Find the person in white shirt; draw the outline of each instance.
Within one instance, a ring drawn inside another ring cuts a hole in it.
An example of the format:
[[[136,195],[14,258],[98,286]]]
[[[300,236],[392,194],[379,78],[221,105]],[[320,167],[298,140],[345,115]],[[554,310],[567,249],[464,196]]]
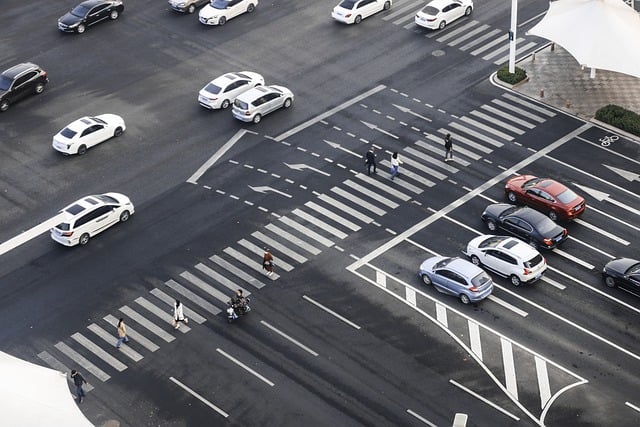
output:
[[[399,165],[403,163],[400,159],[398,153],[399,152],[394,152],[391,157],[391,168],[390,172],[392,181],[399,173]]]

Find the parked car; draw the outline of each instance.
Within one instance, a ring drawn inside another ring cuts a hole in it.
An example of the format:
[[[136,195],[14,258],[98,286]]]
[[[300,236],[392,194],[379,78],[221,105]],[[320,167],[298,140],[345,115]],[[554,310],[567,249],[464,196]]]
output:
[[[285,87],[274,85],[268,86],[257,86],[239,95],[235,100],[232,112],[234,117],[240,121],[259,123],[264,115],[281,108],[288,108],[292,105],[294,98],[293,93]]]
[[[169,0],[168,3],[171,8],[175,11],[182,13],[186,13],[193,14],[197,8],[199,8],[205,4],[209,2],[209,0]]]
[[[426,285],[432,285],[440,292],[458,297],[462,303],[477,302],[489,296],[493,289],[493,282],[489,274],[479,267],[468,261],[457,257],[449,257],[435,256],[424,261],[420,266],[418,274]]]
[[[126,129],[125,122],[120,116],[113,114],[105,114],[91,117],[87,116],[81,118],[73,122],[56,134],[53,138],[52,145],[54,149],[66,155],[75,154],[84,155],[88,149],[113,137],[119,137]]]
[[[602,270],[602,275],[606,285],[611,288],[616,287],[624,288],[631,291],[640,296],[640,261],[638,260],[626,258],[618,258],[607,263]]]
[[[87,27],[94,25],[107,19],[116,20],[123,11],[124,7],[122,0],[86,0],[58,19],[58,27],[60,31],[69,32],[84,33]]]
[[[531,175],[522,175],[510,179],[506,182],[505,189],[505,194],[510,203],[522,203],[546,214],[554,221],[561,220],[571,220],[581,215],[585,211],[586,207],[584,198],[578,195],[573,191],[562,184],[550,178],[541,178]]]
[[[198,102],[204,107],[210,109],[225,109],[235,101],[236,97],[252,88],[260,85],[264,85],[264,77],[257,73],[248,71],[243,71],[239,72],[230,72],[218,77],[210,82],[203,88],[199,91]]]
[[[524,206],[520,207],[502,203],[488,205],[481,217],[490,231],[494,232],[500,229],[519,238],[533,246],[548,249],[553,249],[563,242],[568,238],[568,231],[554,222],[543,214],[528,207]]]
[[[513,237],[489,235],[481,235],[471,240],[467,245],[465,253],[475,265],[483,267],[509,279],[514,286],[518,286],[523,283],[530,283],[540,279],[547,269],[546,260],[538,251],[525,243]]]
[[[464,16],[469,16],[473,10],[473,0],[433,0],[417,13],[415,17],[415,24],[432,30],[439,29],[444,29],[446,25]]]
[[[252,13],[258,4],[258,0],[212,0],[210,3],[200,10],[199,15],[200,22],[206,25],[224,25],[229,20],[245,12]]]
[[[343,0],[339,5],[335,6],[331,14],[332,18],[340,22],[348,24],[359,24],[364,19],[383,10],[389,10],[392,5],[392,0]]]
[[[47,73],[37,65],[29,62],[16,65],[4,71],[0,76],[0,112],[7,111],[12,104],[30,95],[36,95],[43,92],[48,81]]]
[[[91,238],[119,222],[126,222],[135,211],[133,205],[128,197],[119,193],[112,192],[103,194],[86,196],[71,204],[60,211],[64,218],[62,222],[51,229],[51,238],[64,246],[86,245]]]

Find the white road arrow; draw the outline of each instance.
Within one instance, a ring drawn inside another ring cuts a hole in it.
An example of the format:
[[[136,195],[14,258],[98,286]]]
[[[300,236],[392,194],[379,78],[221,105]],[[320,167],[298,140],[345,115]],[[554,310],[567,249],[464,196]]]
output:
[[[328,140],[322,140],[333,148],[336,148],[340,150],[353,155],[360,158],[363,158],[363,155],[349,150],[343,147],[338,143],[335,143]]]
[[[636,215],[640,215],[640,213],[638,210],[611,198],[609,194],[592,188],[576,184],[574,185],[590,195],[594,198],[599,201],[605,201],[622,208]]]
[[[284,163],[286,166],[292,169],[300,171],[306,169],[322,174],[326,176],[331,176],[330,174],[305,164],[290,164]]]
[[[283,196],[289,198],[293,197],[292,196],[284,192],[282,192],[271,187],[267,186],[263,186],[255,187],[250,186],[248,187],[254,191],[261,193],[271,192],[282,195]]]
[[[414,116],[422,119],[428,122],[432,122],[432,119],[429,118],[421,115],[417,113],[406,107],[394,104],[392,104],[393,106],[397,108],[401,111],[405,113],[408,113]]]
[[[602,164],[612,171],[618,174],[629,181],[639,180],[640,182],[640,174],[639,174],[610,166],[606,165]]]
[[[389,132],[382,129],[371,123],[365,122],[366,121],[361,121],[364,125],[371,129],[376,130],[391,137],[395,139],[399,139],[399,137]]]

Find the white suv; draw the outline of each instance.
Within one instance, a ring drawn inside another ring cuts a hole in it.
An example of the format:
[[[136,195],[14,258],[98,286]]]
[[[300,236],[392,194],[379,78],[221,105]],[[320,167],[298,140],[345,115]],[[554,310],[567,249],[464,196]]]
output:
[[[475,265],[484,267],[498,274],[509,278],[513,285],[518,286],[522,283],[528,283],[533,282],[541,278],[547,268],[546,261],[538,251],[529,245],[515,238],[511,237],[488,235],[483,235],[473,239],[469,242],[465,253]]]
[[[127,221],[134,212],[134,207],[129,198],[123,194],[110,192],[104,194],[87,196],[64,208],[61,213],[64,217],[63,221],[51,229],[51,235],[52,239],[66,246],[86,245],[90,238],[117,223]]]

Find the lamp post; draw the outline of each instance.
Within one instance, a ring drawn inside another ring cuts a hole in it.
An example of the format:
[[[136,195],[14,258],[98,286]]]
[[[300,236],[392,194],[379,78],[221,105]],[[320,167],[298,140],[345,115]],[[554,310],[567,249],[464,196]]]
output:
[[[515,73],[515,64],[516,46],[517,14],[517,0],[512,0],[511,7],[511,25],[509,33],[509,73]]]

